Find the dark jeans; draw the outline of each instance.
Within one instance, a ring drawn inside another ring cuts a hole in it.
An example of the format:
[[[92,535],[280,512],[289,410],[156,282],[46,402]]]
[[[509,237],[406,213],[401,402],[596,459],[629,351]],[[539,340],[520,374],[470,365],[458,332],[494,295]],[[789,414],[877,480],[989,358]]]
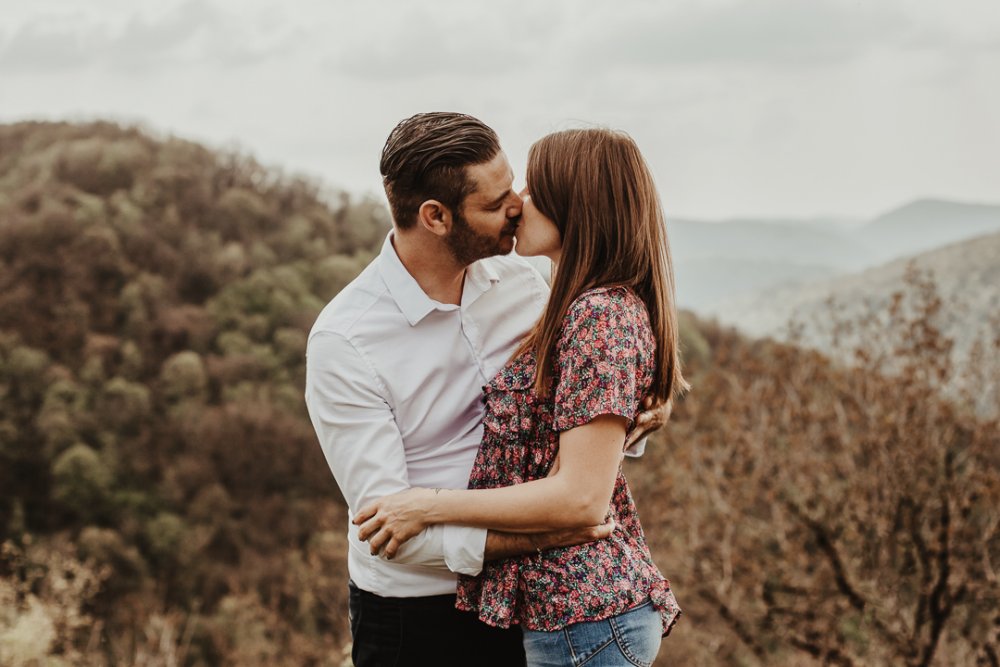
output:
[[[474,614],[455,609],[455,595],[447,595],[410,598],[396,598],[382,597],[360,589],[349,583],[349,606],[353,644],[352,657],[356,667],[443,667],[476,665],[502,667],[518,667],[526,664],[521,630],[515,626],[506,630],[492,627],[480,622]]]

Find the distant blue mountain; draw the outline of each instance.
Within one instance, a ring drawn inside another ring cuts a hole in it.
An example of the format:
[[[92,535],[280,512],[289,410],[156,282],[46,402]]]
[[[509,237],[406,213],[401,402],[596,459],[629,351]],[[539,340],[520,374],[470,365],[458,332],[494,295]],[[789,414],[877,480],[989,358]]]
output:
[[[858,271],[890,261],[1000,230],[1000,206],[922,199],[901,206],[862,224],[820,219],[735,219],[713,222],[677,218],[668,220],[667,225],[676,272],[678,300],[682,306],[696,310],[712,310],[716,304],[757,292],[798,285]]]
[[[964,203],[932,199],[923,199],[912,202],[883,214],[857,230],[859,239],[870,253],[882,261],[918,253],[959,241],[1000,230],[1000,205]]]
[[[834,226],[822,227],[811,222],[771,221],[756,219],[734,219],[721,222],[705,222],[683,219],[674,219],[667,222],[672,251],[678,259],[694,260],[716,257],[755,261],[777,261],[828,266],[847,270],[867,266],[871,260],[865,247],[852,237],[850,230],[839,229]]]

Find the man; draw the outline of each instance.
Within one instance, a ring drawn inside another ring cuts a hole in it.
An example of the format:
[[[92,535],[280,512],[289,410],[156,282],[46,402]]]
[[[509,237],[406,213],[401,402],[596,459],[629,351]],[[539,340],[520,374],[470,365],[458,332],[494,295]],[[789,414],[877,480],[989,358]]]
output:
[[[310,334],[307,350],[306,404],[326,458],[352,514],[370,501],[413,486],[465,489],[482,434],[482,388],[503,365],[543,310],[549,290],[536,270],[511,253],[523,202],[512,188],[513,174],[495,133],[478,119],[455,113],[425,113],[403,120],[391,133],[383,150],[380,168],[394,223],[379,256],[321,312]],[[357,537],[357,528],[349,524],[350,613],[356,665],[524,665],[520,631],[493,628],[454,608],[456,573],[478,574],[484,561],[603,538],[614,528],[608,525],[527,536],[456,526],[433,526],[401,547],[391,561],[374,554]]]

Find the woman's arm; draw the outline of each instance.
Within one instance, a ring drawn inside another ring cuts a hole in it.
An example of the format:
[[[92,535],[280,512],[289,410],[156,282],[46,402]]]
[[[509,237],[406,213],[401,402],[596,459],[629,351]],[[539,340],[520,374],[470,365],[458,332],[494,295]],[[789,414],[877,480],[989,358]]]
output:
[[[411,489],[380,500],[361,510],[354,520],[361,526],[359,537],[368,540],[373,554],[385,548],[388,557],[397,547],[431,523],[453,523],[524,532],[599,523],[606,514],[621,461],[628,419],[637,413],[640,377],[648,377],[651,363],[650,351],[655,347],[644,308],[635,295],[620,288],[587,292],[570,305],[557,346],[557,380],[553,395],[553,426],[559,433],[559,471],[550,477],[504,488],[476,490]]]
[[[559,442],[559,470],[550,477],[503,488],[474,490],[414,489],[383,498],[362,509],[353,521],[360,525],[359,538],[368,542],[373,554],[385,548],[387,557],[391,558],[398,546],[428,526],[442,523],[466,525],[513,532],[531,532],[598,525],[605,519],[621,461],[626,432],[627,421],[624,417],[608,414],[599,416],[586,424],[561,432]]]

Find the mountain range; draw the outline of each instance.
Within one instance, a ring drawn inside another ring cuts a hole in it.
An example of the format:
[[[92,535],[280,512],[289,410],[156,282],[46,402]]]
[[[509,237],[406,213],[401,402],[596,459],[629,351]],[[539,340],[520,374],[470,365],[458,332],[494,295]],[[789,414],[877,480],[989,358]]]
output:
[[[762,292],[718,304],[711,312],[718,320],[754,337],[769,337],[819,349],[849,362],[858,362],[853,350],[864,349],[867,355],[885,353],[909,337],[923,335],[909,323],[919,322],[921,327],[929,325],[939,330],[951,344],[934,353],[949,354],[955,368],[965,369],[950,379],[944,378],[947,390],[955,394],[965,382],[977,410],[984,414],[996,407],[996,395],[1000,390],[1000,359],[997,354],[1000,337],[1000,231],[951,244],[855,273]]]
[[[978,204],[921,198],[859,224],[830,219],[788,220],[735,219],[719,222],[671,219],[667,223],[675,266],[678,304],[698,312],[722,316],[721,307],[734,301],[781,288],[798,286],[858,272],[904,257],[1000,230],[1000,205]]]

